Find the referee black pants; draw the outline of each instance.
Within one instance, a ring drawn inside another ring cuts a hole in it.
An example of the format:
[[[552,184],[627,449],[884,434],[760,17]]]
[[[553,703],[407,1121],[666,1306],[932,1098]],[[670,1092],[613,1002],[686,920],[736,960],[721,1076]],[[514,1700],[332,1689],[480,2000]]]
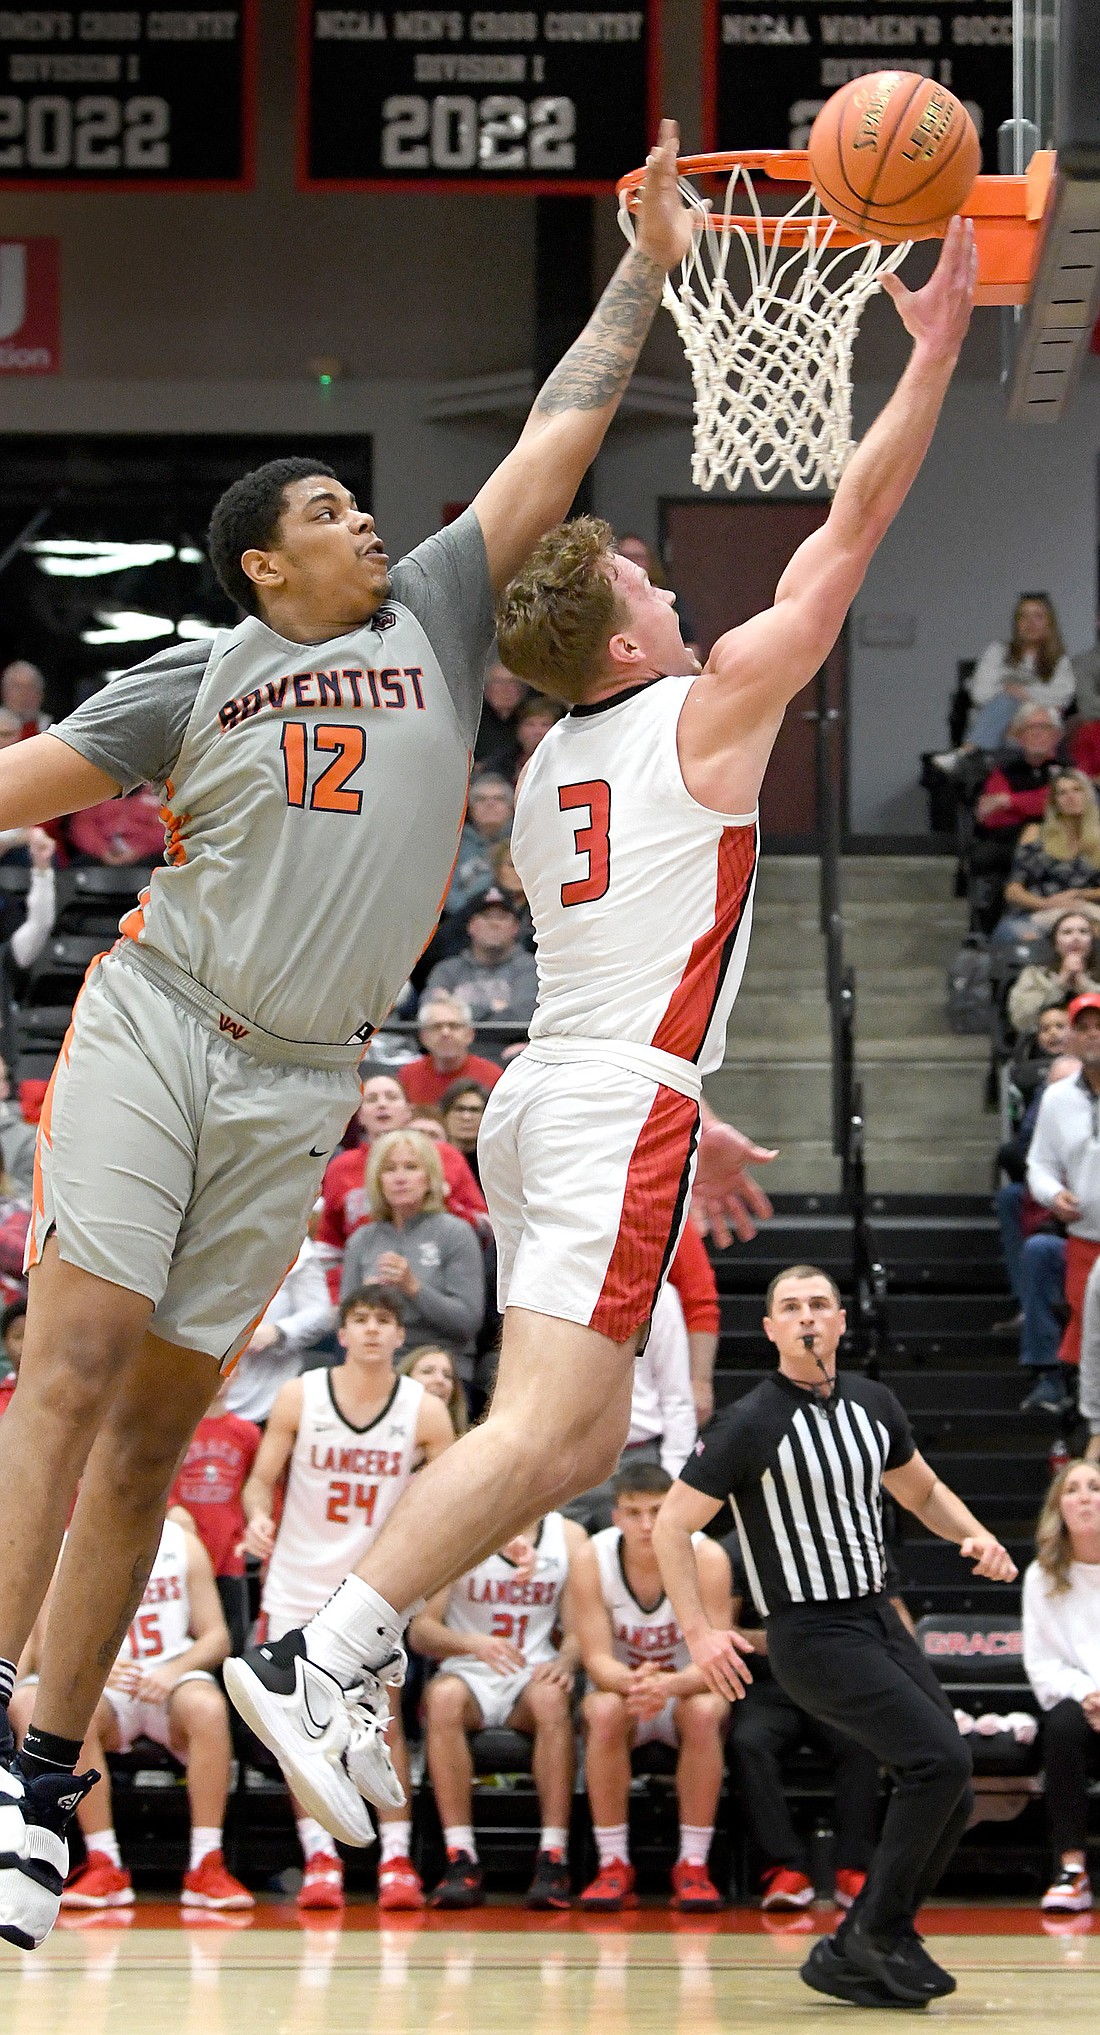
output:
[[[888,1771],[895,1783],[864,1891],[837,1933],[841,1938],[854,1919],[875,1938],[892,1939],[910,1926],[919,1907],[937,1883],[965,1828],[972,1804],[970,1752],[955,1723],[951,1707],[918,1646],[884,1595],[849,1602],[795,1606],[772,1614],[767,1624],[768,1656],[774,1678],[801,1708],[865,1745]]]

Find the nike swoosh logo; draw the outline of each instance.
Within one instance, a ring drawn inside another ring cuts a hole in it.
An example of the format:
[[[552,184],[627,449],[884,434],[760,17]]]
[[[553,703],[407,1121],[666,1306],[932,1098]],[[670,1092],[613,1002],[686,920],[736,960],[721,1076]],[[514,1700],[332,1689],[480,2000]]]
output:
[[[309,1698],[309,1687],[307,1682],[303,1681],[301,1690],[302,1704],[308,1724],[303,1726],[307,1734],[318,1739],[324,1735],[329,1720],[319,1722],[314,1715],[311,1708]]]
[[[317,1158],[328,1156],[329,1147],[319,1149],[315,1148],[310,1148],[310,1156]]]

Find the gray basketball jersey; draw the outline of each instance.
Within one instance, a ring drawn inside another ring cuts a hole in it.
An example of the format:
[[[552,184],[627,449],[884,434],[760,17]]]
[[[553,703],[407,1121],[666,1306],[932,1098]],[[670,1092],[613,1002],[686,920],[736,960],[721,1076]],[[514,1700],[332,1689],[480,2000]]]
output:
[[[469,511],[394,568],[390,597],[362,627],[319,645],[292,644],[252,616],[188,658],[186,648],[166,653],[112,683],[52,731],[128,789],[146,780],[163,785],[167,859],[121,932],[195,979],[219,1000],[276,1038],[303,1044],[352,1044],[383,1021],[436,924],[457,851],[493,622],[492,595],[480,525]]]

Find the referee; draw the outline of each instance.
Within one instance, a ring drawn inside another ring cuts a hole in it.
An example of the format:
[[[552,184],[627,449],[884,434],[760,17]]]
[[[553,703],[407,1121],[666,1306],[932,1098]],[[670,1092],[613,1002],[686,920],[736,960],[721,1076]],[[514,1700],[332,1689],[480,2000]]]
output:
[[[821,1270],[800,1264],[779,1274],[769,1287],[764,1331],[779,1353],[778,1371],[713,1419],[665,1500],[653,1536],[662,1576],[694,1661],[713,1690],[731,1699],[743,1694],[748,1675],[741,1635],[712,1628],[701,1604],[691,1540],[729,1498],[754,1596],[765,1618],[767,1654],[776,1681],[803,1710],[859,1740],[892,1773],[894,1787],[865,1887],[834,1936],[819,1942],[802,1968],[802,1978],[816,1990],[861,2006],[918,2006],[955,1990],[955,1980],[926,1953],[913,1919],[945,1868],[971,1813],[971,1756],[934,1674],[888,1600],[882,1521],[882,1487],[931,1531],[958,1544],[977,1575],[1007,1583],[1017,1574],[1010,1556],[918,1454],[904,1410],[888,1387],[859,1375],[837,1379],[835,1354],[846,1324],[837,1287]]]

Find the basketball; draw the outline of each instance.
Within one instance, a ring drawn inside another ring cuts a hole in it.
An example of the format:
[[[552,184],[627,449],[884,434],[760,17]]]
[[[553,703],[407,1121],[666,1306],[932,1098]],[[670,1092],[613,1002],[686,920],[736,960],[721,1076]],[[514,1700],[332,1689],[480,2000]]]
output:
[[[808,142],[811,181],[825,207],[839,221],[867,239],[888,243],[942,237],[949,221],[965,202],[980,169],[981,153],[977,130],[963,103],[941,84],[913,72],[883,71],[850,82],[829,99],[815,120]]]

